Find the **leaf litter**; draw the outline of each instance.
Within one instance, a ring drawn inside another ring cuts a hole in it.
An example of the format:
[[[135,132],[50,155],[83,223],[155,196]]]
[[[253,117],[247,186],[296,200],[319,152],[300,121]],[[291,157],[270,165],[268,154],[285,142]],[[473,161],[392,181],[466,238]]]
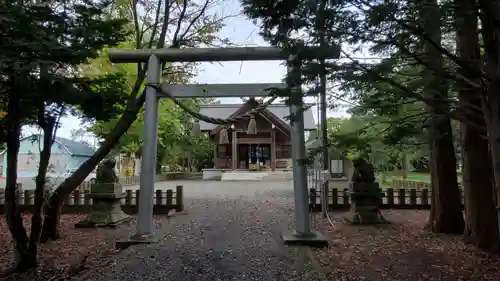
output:
[[[429,215],[429,211],[405,210],[387,210],[382,213],[391,223],[386,225],[370,226],[356,226],[345,224],[343,218],[347,213],[334,213],[330,215],[335,227],[331,227],[328,221],[320,219],[317,214],[316,228],[326,234],[329,240],[329,247],[322,249],[313,249],[313,255],[322,270],[330,281],[342,280],[399,281],[427,281],[437,280],[441,281],[476,280],[500,280],[500,260],[498,256],[483,252],[471,245],[465,244],[461,235],[448,235],[431,233],[423,230]]]
[[[114,246],[114,240],[128,234],[129,230],[127,226],[111,229],[92,228],[88,229],[75,228],[74,224],[85,218],[86,214],[65,214],[61,216],[60,227],[60,239],[41,244],[39,251],[39,265],[36,270],[25,274],[18,274],[10,275],[4,280],[66,280],[72,276],[81,272],[87,268],[104,264],[110,256],[117,252]],[[0,218],[0,245],[4,245],[0,250],[0,272],[4,272],[13,265],[15,254],[13,248],[12,238],[5,219],[2,215]],[[27,214],[23,214],[23,222],[29,234],[31,224],[31,215]]]

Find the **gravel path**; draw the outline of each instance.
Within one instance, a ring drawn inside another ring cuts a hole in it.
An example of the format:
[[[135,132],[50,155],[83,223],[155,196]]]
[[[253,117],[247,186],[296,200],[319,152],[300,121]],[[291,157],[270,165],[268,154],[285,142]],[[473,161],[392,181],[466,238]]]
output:
[[[159,231],[167,236],[160,243],[132,247],[119,254],[113,264],[85,275],[84,279],[93,281],[126,280],[160,280],[164,281],[199,280],[321,280],[308,257],[307,248],[290,247],[284,246],[281,237],[281,232],[293,225],[293,195],[291,183],[269,182],[214,182],[192,181],[180,182],[157,183],[157,188],[166,188],[182,183],[185,188],[185,203],[187,214],[178,214],[167,224],[157,226]]]

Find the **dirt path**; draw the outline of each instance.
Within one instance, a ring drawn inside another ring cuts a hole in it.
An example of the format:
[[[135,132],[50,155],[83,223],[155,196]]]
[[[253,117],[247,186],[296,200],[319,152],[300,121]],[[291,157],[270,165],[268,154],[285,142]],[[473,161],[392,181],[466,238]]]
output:
[[[185,182],[187,214],[176,216],[170,223],[159,226],[161,232],[166,234],[164,240],[157,244],[130,248],[119,255],[113,264],[84,276],[84,280],[166,280],[279,280],[322,280],[311,263],[305,248],[293,248],[284,246],[281,240],[281,232],[291,226],[293,221],[293,207],[292,186],[288,183],[234,183],[212,182]],[[159,187],[178,184],[168,182]]]

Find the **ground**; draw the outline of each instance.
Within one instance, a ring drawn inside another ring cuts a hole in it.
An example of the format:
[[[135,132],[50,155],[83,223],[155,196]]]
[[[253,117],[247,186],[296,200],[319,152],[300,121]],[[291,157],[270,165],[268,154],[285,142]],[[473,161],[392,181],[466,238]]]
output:
[[[408,280],[500,280],[500,268],[498,260],[464,245],[459,236],[432,235],[421,230],[428,214],[422,211],[388,211],[383,214],[394,223],[381,227],[368,227],[348,226],[343,223],[341,213],[332,214],[336,230],[332,229],[328,222],[316,216],[314,220],[316,228],[320,229],[331,241],[328,249],[313,249],[284,246],[280,237],[282,230],[293,228],[293,192],[291,182],[216,182],[184,181],[186,213],[177,214],[169,221],[163,217],[156,220],[154,232],[165,235],[157,244],[135,246],[118,253],[107,259],[91,263],[91,267],[76,279],[85,281],[134,280],[260,280]],[[125,237],[134,230],[134,224],[115,230],[91,230],[98,233],[94,238],[101,249],[111,249],[111,244],[117,236]],[[75,249],[84,236],[80,230],[68,229],[72,234],[51,249]],[[156,183],[157,188],[172,188],[180,182]],[[4,226],[2,232],[7,232]]]
[[[127,232],[123,233],[126,228],[118,230],[104,229],[95,230],[93,229],[74,229],[74,224],[86,216],[85,214],[73,214],[71,215],[63,215],[61,222],[61,237],[59,241],[46,243],[41,247],[40,256],[41,266],[37,274],[40,275],[40,280],[44,280],[43,276],[51,275],[67,271],[79,270],[77,267],[81,265],[85,259],[85,264],[100,263],[102,259],[116,252],[114,249],[114,242],[117,238],[127,234]],[[0,273],[11,267],[14,258],[14,254],[12,250],[10,242],[11,238],[5,219],[2,215],[0,218],[0,245],[7,245],[9,246],[0,248]],[[29,232],[30,220],[30,216],[24,215],[24,223]]]
[[[331,219],[335,227],[334,229],[327,220],[318,219],[318,228],[327,234],[330,244],[329,248],[314,250],[314,258],[323,269],[327,280],[366,280],[395,281],[404,280],[408,281],[433,280],[500,280],[500,261],[498,256],[489,255],[463,243],[462,237],[458,235],[454,236],[429,233],[423,230],[428,217],[428,211],[406,210],[388,210],[383,212],[384,217],[389,220],[392,224],[377,226],[353,226],[343,223],[344,212],[331,214]]]

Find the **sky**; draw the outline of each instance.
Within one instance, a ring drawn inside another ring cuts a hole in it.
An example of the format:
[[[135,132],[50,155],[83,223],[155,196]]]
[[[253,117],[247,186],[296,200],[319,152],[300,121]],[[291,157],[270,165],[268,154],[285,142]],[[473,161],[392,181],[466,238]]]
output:
[[[245,62],[203,63],[200,65],[198,74],[194,79],[195,83],[219,84],[224,83],[281,83],[286,71],[286,67],[279,61],[259,61],[257,62]],[[241,15],[241,7],[238,0],[226,0],[223,5],[212,8],[211,12],[224,16],[235,15],[225,20],[226,26],[217,34],[221,37],[228,38],[230,41],[239,46],[266,46],[268,45],[259,34],[259,27],[243,15]],[[61,119],[61,126],[58,131],[58,136],[66,138],[71,138],[71,130],[82,127],[79,117],[71,116]],[[241,98],[227,98],[221,99],[221,103],[241,103]],[[345,111],[328,111],[327,116],[346,116]],[[37,130],[32,128],[26,128],[22,131],[29,134],[37,132]],[[307,98],[306,102],[316,103],[316,98]],[[317,119],[317,108],[313,106],[314,117]]]

